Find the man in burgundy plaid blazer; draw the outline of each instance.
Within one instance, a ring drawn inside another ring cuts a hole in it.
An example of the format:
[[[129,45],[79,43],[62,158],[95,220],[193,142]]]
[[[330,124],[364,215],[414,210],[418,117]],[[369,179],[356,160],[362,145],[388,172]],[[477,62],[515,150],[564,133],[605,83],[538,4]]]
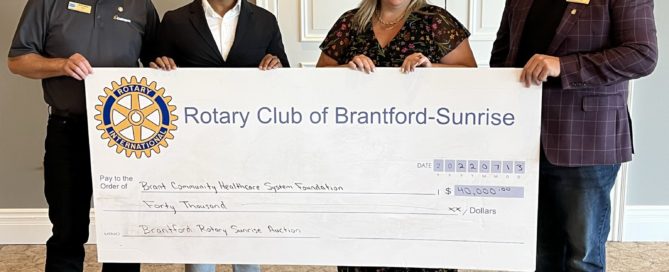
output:
[[[541,151],[537,267],[537,271],[605,271],[605,243],[609,234],[610,206],[609,196],[621,163],[631,160],[633,151],[630,120],[627,108],[628,81],[648,75],[654,70],[657,60],[657,42],[653,11],[653,0],[507,0],[500,28],[493,49],[490,63],[492,67],[524,67],[520,80],[527,84],[543,84]]]

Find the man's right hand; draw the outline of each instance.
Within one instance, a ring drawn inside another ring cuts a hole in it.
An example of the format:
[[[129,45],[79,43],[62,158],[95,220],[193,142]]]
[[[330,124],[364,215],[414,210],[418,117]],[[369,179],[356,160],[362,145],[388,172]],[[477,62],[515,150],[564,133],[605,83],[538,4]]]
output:
[[[65,60],[62,66],[62,70],[64,74],[80,81],[85,79],[88,75],[93,73],[93,69],[88,61],[85,57],[78,53],[77,53]]]
[[[177,66],[172,58],[166,57],[168,56],[165,56],[161,57],[157,57],[155,61],[150,63],[149,65],[151,68],[165,70],[163,71],[168,71],[177,69]]]

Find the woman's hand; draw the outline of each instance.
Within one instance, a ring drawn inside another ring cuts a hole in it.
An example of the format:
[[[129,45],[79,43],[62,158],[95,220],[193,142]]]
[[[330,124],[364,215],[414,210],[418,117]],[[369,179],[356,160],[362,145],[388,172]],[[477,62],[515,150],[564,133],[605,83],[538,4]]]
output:
[[[409,73],[415,71],[416,66],[417,67],[432,67],[432,64],[430,60],[425,56],[421,53],[415,53],[406,57],[403,64],[399,70],[403,73]]]
[[[151,68],[158,69],[166,71],[174,70],[177,69],[177,65],[175,63],[173,59],[166,56],[162,56],[164,57],[157,57],[155,61],[150,63],[149,65]]]
[[[374,72],[376,67],[372,60],[368,57],[364,55],[361,54],[356,56],[348,63],[348,67],[355,70],[362,71],[368,74]]]

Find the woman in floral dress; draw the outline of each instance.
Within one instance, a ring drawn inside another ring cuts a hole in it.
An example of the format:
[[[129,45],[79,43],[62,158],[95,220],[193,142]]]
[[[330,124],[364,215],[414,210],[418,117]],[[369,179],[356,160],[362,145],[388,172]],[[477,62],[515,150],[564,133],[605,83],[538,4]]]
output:
[[[374,72],[376,67],[399,67],[402,73],[414,72],[417,67],[477,67],[468,39],[471,34],[462,24],[443,8],[427,4],[426,0],[363,0],[359,7],[343,14],[334,25],[320,47],[322,51],[317,67],[332,67],[343,66],[369,73]],[[372,267],[339,267],[338,272],[444,272],[455,270],[447,269],[396,268]]]
[[[369,73],[374,71],[375,67],[400,67],[402,72],[408,73],[414,71],[418,67],[476,67],[476,63],[468,40],[470,33],[462,24],[443,8],[427,4],[426,0],[363,0],[360,7],[349,11],[343,14],[331,29],[320,47],[322,51],[317,66],[324,67],[347,66],[351,68]]]

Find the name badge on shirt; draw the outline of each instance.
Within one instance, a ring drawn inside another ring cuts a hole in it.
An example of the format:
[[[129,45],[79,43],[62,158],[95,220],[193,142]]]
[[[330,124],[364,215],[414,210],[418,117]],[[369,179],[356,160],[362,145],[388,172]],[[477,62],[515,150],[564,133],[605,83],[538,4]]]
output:
[[[570,3],[575,3],[588,5],[590,2],[590,0],[565,0]]]
[[[68,9],[71,10],[83,13],[90,14],[92,10],[92,7],[88,5],[83,4],[71,1],[68,4]]]

